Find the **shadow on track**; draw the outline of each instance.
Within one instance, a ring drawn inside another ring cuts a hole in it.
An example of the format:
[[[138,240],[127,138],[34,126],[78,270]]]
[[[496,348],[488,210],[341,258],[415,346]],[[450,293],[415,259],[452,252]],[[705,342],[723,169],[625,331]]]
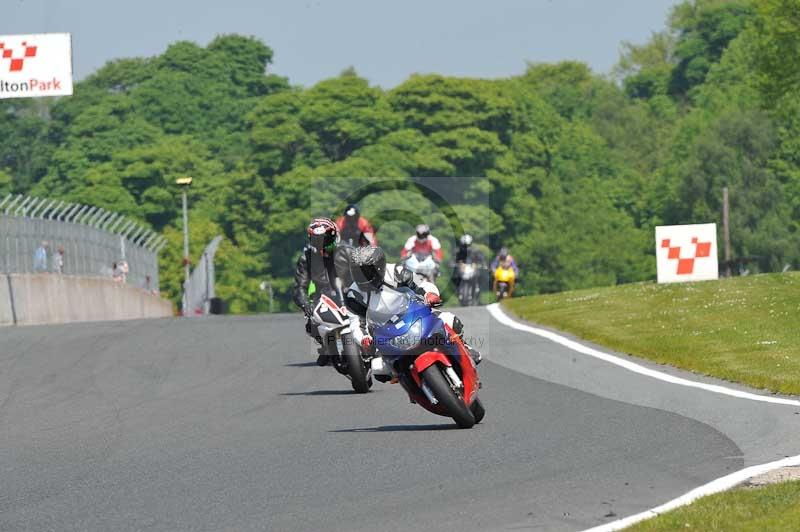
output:
[[[363,394],[356,394],[353,390],[343,389],[337,390],[316,390],[304,392],[289,392],[279,394],[285,396],[329,396],[344,395],[363,396]]]
[[[284,367],[317,367],[318,365],[316,362],[312,361],[308,362],[304,362],[292,363],[284,364]]]
[[[430,431],[453,430],[458,430],[458,426],[453,423],[449,424],[423,425],[395,425],[372,427],[332,430],[327,432],[336,433],[349,433],[372,432],[423,432]]]

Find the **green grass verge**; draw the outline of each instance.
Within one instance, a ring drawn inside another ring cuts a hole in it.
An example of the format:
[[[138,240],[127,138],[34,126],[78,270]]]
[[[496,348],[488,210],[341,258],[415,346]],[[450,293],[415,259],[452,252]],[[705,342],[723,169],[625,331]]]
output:
[[[800,527],[800,481],[792,481],[756,488],[739,488],[726,492],[702,498],[689,506],[675,510],[625,529],[631,532],[699,531],[708,532],[797,532]]]
[[[662,285],[644,283],[520,298],[505,302],[504,306],[521,318],[563,330],[618,351],[703,374],[785,394],[800,395],[800,272],[752,276],[695,283]]]

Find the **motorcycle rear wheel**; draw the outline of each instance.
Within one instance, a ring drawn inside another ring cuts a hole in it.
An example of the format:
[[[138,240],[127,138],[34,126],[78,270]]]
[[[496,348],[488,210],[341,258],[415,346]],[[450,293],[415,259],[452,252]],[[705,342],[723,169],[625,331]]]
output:
[[[342,357],[347,367],[347,371],[350,378],[352,387],[355,392],[361,394],[368,393],[373,383],[372,378],[364,364],[361,355],[360,350],[356,345],[354,339],[349,335],[342,338],[343,350]]]
[[[441,406],[460,428],[472,428],[476,421],[472,412],[462,399],[453,389],[438,364],[433,364],[422,372],[422,377]]]

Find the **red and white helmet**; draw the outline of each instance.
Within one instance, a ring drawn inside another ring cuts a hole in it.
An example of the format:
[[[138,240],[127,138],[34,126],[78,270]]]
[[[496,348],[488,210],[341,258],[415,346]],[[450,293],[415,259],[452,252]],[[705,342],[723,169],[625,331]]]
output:
[[[315,218],[309,225],[307,229],[307,233],[310,245],[317,251],[323,254],[330,253],[334,250],[340,239],[338,229],[334,222],[330,219],[326,218]]]

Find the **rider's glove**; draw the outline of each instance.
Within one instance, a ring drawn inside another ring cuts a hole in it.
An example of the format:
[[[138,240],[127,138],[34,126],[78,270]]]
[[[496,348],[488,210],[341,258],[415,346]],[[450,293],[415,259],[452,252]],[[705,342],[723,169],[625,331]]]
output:
[[[374,353],[375,349],[373,338],[370,336],[364,336],[361,341],[361,345],[364,350],[369,353]]]
[[[313,315],[313,309],[310,304],[304,304],[302,308],[303,312],[307,318],[311,318]]]
[[[440,306],[442,303],[441,297],[437,294],[433,292],[427,292],[424,297],[425,304],[430,307]]]

